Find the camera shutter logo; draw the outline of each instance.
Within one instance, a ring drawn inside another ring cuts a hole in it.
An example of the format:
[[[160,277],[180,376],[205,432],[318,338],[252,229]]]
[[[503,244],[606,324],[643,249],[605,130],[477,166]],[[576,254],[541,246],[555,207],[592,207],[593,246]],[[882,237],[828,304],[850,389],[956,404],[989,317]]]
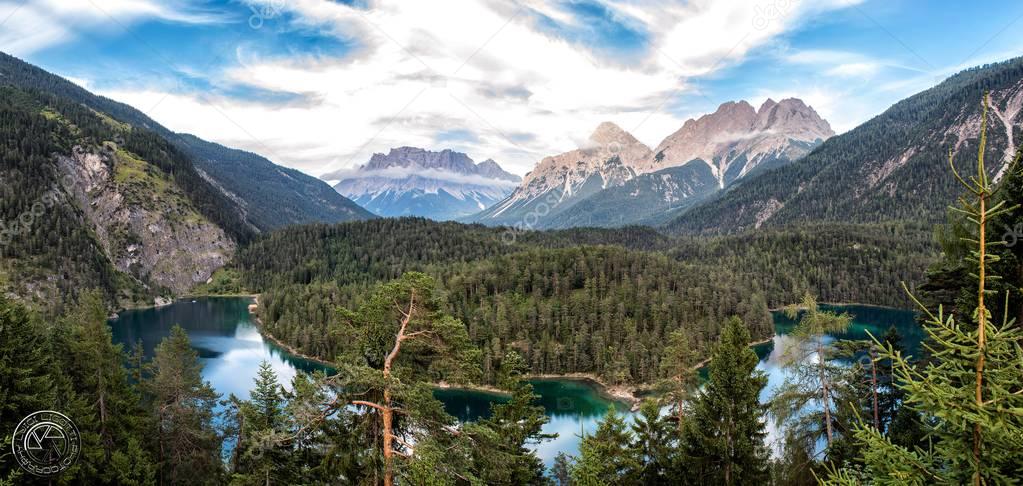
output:
[[[23,419],[15,429],[12,441],[12,449],[17,462],[26,471],[37,476],[48,477],[56,475],[72,466],[77,460],[80,454],[81,438],[78,428],[67,416],[55,411],[44,410],[33,413]]]

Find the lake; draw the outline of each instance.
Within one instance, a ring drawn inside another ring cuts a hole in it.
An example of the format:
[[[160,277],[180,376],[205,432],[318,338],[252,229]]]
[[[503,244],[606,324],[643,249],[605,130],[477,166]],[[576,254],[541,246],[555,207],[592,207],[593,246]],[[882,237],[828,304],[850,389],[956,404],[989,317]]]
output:
[[[260,362],[267,360],[277,373],[281,383],[288,384],[297,373],[328,369],[321,364],[292,355],[261,336],[247,310],[252,298],[230,297],[211,297],[178,301],[168,306],[124,311],[117,319],[110,321],[115,342],[123,343],[127,350],[140,339],[147,357],[151,357],[157,344],[168,335],[172,326],[178,323],[186,330],[204,366],[203,375],[224,398],[231,393],[247,400]],[[537,453],[549,467],[558,452],[577,453],[581,434],[594,432],[599,420],[612,404],[627,415],[628,406],[606,399],[589,382],[569,379],[546,379],[531,381],[551,421],[544,427],[544,433],[558,433],[558,438],[539,445]],[[918,348],[923,334],[914,321],[915,312],[888,308],[852,305],[848,306],[822,306],[829,310],[849,312],[855,318],[848,333],[828,339],[866,339],[867,331],[880,338],[891,325],[897,326],[904,339],[905,346],[911,353]],[[463,421],[474,420],[487,414],[491,403],[501,396],[483,392],[455,389],[444,389],[434,392],[450,414]],[[767,397],[772,389],[785,379],[778,363],[781,352],[792,341],[785,336],[794,323],[776,311],[774,317],[777,334],[771,341],[754,347],[761,360],[759,367],[769,374],[769,384],[762,396]],[[769,440],[779,439],[779,434],[769,422]]]

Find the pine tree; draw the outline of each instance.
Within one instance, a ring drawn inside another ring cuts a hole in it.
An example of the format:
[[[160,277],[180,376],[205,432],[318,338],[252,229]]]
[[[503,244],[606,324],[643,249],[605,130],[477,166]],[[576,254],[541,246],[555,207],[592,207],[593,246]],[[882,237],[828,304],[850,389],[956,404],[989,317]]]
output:
[[[1013,484],[1018,482],[1023,460],[1019,452],[1023,449],[1023,365],[1023,335],[1008,311],[1008,294],[1004,298],[1001,324],[992,323],[992,313],[985,303],[992,294],[987,282],[1000,278],[987,272],[989,266],[998,262],[999,256],[988,251],[1005,243],[990,241],[987,222],[1017,208],[1012,202],[996,199],[997,191],[990,180],[984,164],[988,99],[985,95],[976,175],[964,180],[956,172],[950,151],[949,161],[953,174],[966,189],[970,199],[962,198],[957,210],[972,225],[973,233],[964,240],[975,246],[967,260],[974,266],[976,306],[970,323],[960,323],[940,305],[936,312],[914,298],[927,318],[924,329],[929,339],[925,344],[932,359],[918,369],[889,345],[881,354],[894,362],[906,404],[924,416],[932,446],[910,448],[897,445],[872,427],[862,424],[857,429],[855,437],[863,443],[863,469],[831,470],[831,484],[857,484],[865,482],[876,484]],[[1015,171],[1022,151],[1009,171]]]
[[[250,400],[243,402],[232,395],[229,400],[233,410],[237,440],[232,461],[235,465],[232,483],[237,485],[254,484],[268,485],[273,484],[288,484],[292,483],[291,446],[282,439],[289,434],[286,404],[276,373],[265,359],[260,365],[255,381],[255,387],[250,393]]]
[[[152,469],[151,459],[145,451],[131,451],[124,449],[128,443],[145,435],[148,424],[124,365],[125,357],[121,345],[113,343],[111,330],[107,324],[106,306],[101,292],[97,290],[82,291],[75,308],[54,331],[53,341],[58,350],[55,354],[63,371],[60,382],[70,400],[68,406],[78,406],[80,412],[75,414],[83,439],[83,451],[78,473],[93,483],[116,483],[120,476],[132,477],[134,472],[121,470],[112,462],[115,454],[119,452],[123,458],[130,458],[131,465],[143,472]]]
[[[559,452],[554,461],[551,468],[551,475],[554,481],[557,486],[571,486],[572,482],[571,476],[572,460],[569,455],[563,452]]]
[[[676,426],[679,431],[684,430],[685,404],[690,397],[692,389],[696,384],[697,372],[695,368],[697,355],[684,329],[680,329],[671,333],[668,338],[668,344],[661,359],[661,374],[664,378],[658,382],[656,388],[662,398],[670,403],[674,410],[674,415],[677,422]]]
[[[544,465],[530,447],[558,436],[542,433],[542,426],[548,422],[543,407],[533,403],[539,398],[533,391],[532,385],[523,379],[529,368],[517,352],[509,351],[501,361],[498,372],[500,388],[511,391],[511,398],[508,402],[491,405],[491,415],[475,423],[463,425],[463,433],[472,443],[470,448],[475,476],[488,485],[541,485],[550,483],[545,476]]]
[[[709,378],[703,390],[694,400],[692,418],[687,421],[683,440],[688,472],[692,481],[708,484],[736,485],[760,483],[767,478],[768,452],[764,442],[766,435],[764,417],[767,408],[760,403],[759,395],[767,383],[767,377],[756,369],[759,360],[756,354],[748,345],[750,338],[749,332],[738,318],[733,317],[728,322],[709,364]]]
[[[10,443],[16,425],[26,416],[36,411],[54,408],[54,387],[50,375],[52,367],[45,332],[40,324],[22,305],[15,303],[0,294],[0,437],[5,445]],[[0,453],[0,482],[8,481],[13,485],[22,477],[22,473],[12,457],[9,447],[5,447]]]
[[[202,367],[184,329],[176,325],[171,330],[170,334],[157,346],[152,364],[152,380],[148,384],[157,423],[157,458],[159,465],[158,479],[160,484],[217,484],[221,478],[223,469],[220,457],[221,449],[221,438],[213,422],[218,396],[209,383],[203,381],[201,374]]]
[[[648,485],[673,484],[669,477],[675,445],[675,439],[678,435],[674,429],[665,418],[660,415],[661,408],[657,400],[647,399],[641,403],[639,411],[634,420],[632,430],[635,440],[632,446],[634,455],[638,458],[640,465],[638,476],[640,483]]]
[[[444,411],[441,403],[433,396],[431,384],[443,380],[459,382],[475,379],[478,375],[479,351],[470,344],[465,327],[461,322],[441,312],[434,280],[425,274],[412,272],[404,275],[399,279],[379,286],[357,312],[340,310],[340,324],[333,330],[347,345],[337,359],[338,372],[324,380],[335,396],[322,407],[322,412],[293,436],[298,437],[347,406],[354,406],[366,412],[362,418],[372,421],[370,428],[373,438],[378,437],[382,468],[379,474],[385,486],[391,486],[402,470],[396,459],[432,461],[429,452],[460,446],[454,420]],[[409,470],[414,474],[429,472],[432,478],[464,476],[467,454],[464,450],[451,456],[464,459],[438,462],[429,467],[416,467]],[[424,453],[422,457],[416,458],[412,451]]]
[[[634,451],[630,446],[634,438],[623,418],[611,405],[594,434],[583,437],[579,447],[580,457],[571,467],[570,472],[573,484],[577,486],[622,485],[636,484],[639,478],[640,462]]]

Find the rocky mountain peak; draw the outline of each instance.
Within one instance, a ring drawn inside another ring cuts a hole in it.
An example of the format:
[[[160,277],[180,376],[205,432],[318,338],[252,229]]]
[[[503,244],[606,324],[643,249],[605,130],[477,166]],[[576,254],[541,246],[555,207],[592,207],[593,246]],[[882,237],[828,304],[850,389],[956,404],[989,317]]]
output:
[[[793,97],[777,102],[769,98],[757,109],[745,101],[732,101],[721,104],[715,112],[685,122],[680,129],[666,138],[655,150],[652,158],[638,165],[639,172],[651,172],[674,166],[680,166],[694,160],[700,160],[709,165],[722,186],[749,172],[764,161],[793,160],[806,154],[817,143],[834,135],[829,124],[801,100]]]
[[[486,177],[514,182],[518,182],[522,179],[514,174],[509,173],[502,168],[497,162],[492,159],[488,159],[477,164],[476,168],[479,175]]]
[[[819,116],[817,112],[798,98],[788,98],[776,103],[770,104],[766,101],[758,113],[758,120],[755,129],[780,131],[797,140],[808,141],[823,140],[835,135],[829,123]]]
[[[640,143],[636,138],[613,122],[605,121],[598,125],[594,132],[590,135],[589,139],[594,142],[601,145],[607,145],[612,143],[616,143],[624,145],[628,145]]]
[[[344,169],[322,175],[323,180],[340,180],[334,187],[336,191],[382,217],[421,216],[439,220],[457,219],[480,211],[507,196],[521,179],[505,171],[492,158],[477,164],[466,154],[448,149],[433,151],[416,147],[403,146],[391,149],[387,154],[375,153],[365,165],[350,169]]]
[[[766,112],[779,104],[771,98],[767,98],[765,101],[757,111],[758,114]]]
[[[414,167],[429,169],[445,170],[461,174],[476,174],[476,164],[466,154],[446,149],[436,152],[416,147],[403,146],[391,149],[387,154],[375,153],[362,169],[368,171],[399,167],[403,168]]]

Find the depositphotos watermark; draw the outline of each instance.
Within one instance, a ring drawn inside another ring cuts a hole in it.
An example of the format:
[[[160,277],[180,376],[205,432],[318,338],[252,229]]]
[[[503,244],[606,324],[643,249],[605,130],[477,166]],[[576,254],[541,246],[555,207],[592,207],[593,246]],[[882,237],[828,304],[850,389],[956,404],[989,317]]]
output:
[[[66,416],[56,411],[44,410],[30,414],[21,421],[15,429],[12,440],[12,450],[15,458],[20,467],[31,474],[42,477],[53,477],[75,464],[81,452],[81,437],[76,424]]]
[[[250,10],[254,13],[249,18],[248,22],[250,27],[254,29],[259,29],[263,27],[265,21],[271,20],[281,15],[286,4],[286,0],[260,0],[249,5]]]
[[[60,182],[55,184],[45,192],[26,210],[10,221],[0,221],[0,247],[7,247],[18,237],[28,234],[33,228],[38,218],[40,218],[60,200],[62,196],[61,186],[69,191],[77,183],[71,175],[64,175]]]
[[[767,28],[771,23],[780,19],[790,10],[795,0],[773,0],[768,2],[754,6],[754,17],[752,23],[753,27],[757,30],[762,30]]]

